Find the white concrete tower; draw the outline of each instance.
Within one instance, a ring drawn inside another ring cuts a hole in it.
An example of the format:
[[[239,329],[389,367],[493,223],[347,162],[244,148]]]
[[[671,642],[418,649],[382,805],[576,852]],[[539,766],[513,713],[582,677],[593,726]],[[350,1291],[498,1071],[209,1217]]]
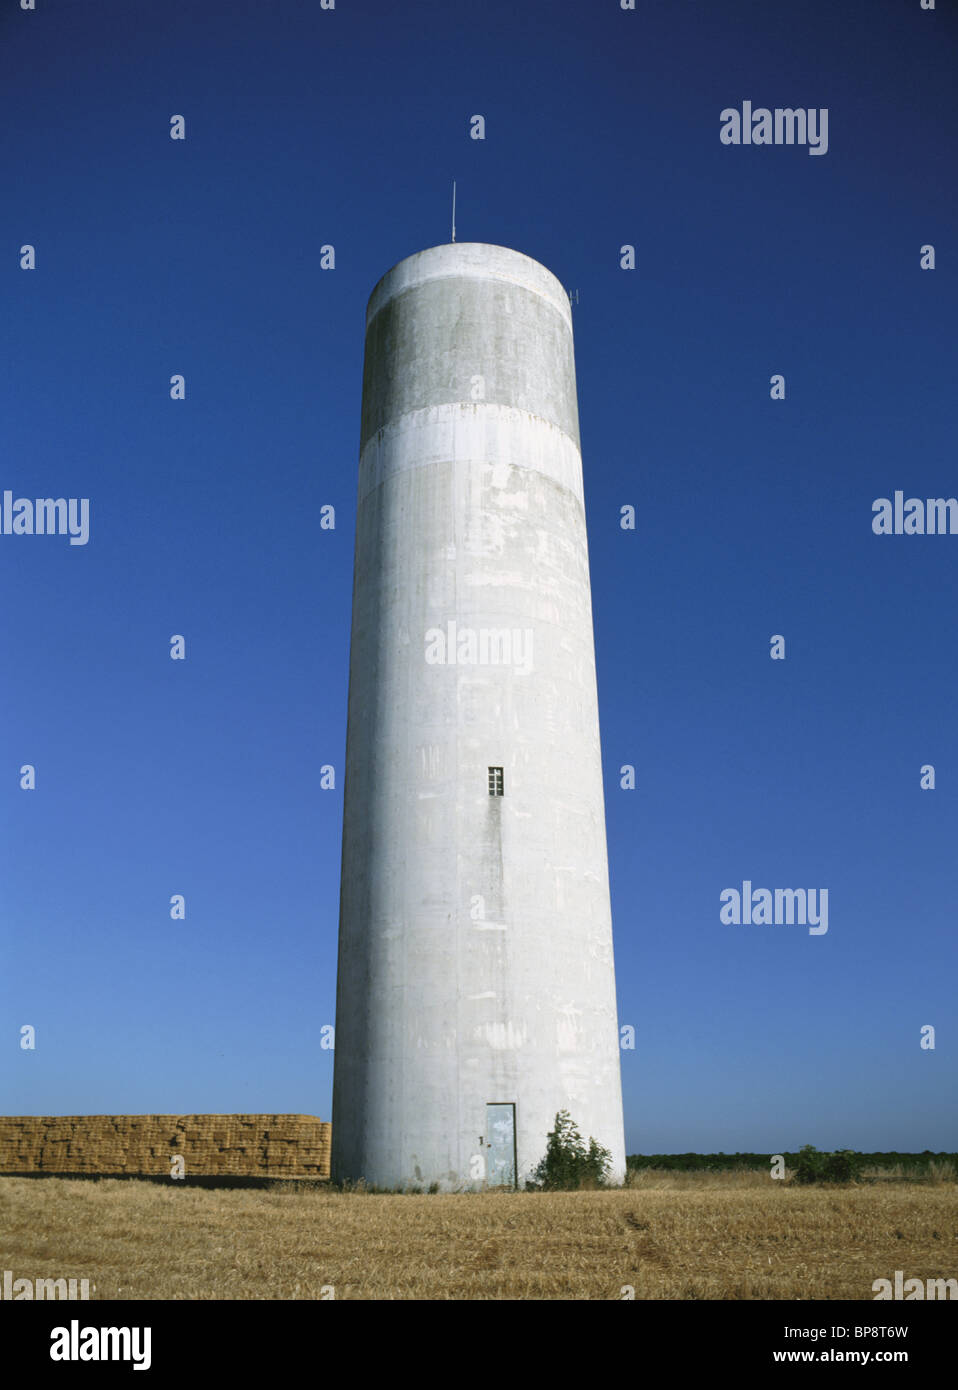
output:
[[[625,1176],[624,1134],[590,586],[570,306],[560,282],[540,264],[517,251],[479,243],[455,243],[427,249],[400,262],[375,286],[367,309],[350,668],[332,1130],[332,1179],[444,1190],[524,1183],[543,1154],[556,1112],[566,1108],[581,1131],[612,1151],[615,1178]]]

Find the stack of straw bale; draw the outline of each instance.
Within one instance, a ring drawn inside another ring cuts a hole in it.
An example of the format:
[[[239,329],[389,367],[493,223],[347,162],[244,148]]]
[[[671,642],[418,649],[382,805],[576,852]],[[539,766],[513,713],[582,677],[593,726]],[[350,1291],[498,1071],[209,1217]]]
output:
[[[175,1156],[182,1156],[185,1176],[238,1176],[292,1178],[329,1178],[331,1125],[309,1115],[227,1115],[142,1115],[23,1117],[0,1117],[0,1174],[31,1173],[168,1176]]]

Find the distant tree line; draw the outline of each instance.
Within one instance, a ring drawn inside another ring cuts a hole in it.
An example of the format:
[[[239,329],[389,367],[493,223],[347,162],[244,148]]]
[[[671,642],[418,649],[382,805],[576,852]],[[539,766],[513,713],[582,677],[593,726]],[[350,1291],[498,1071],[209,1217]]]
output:
[[[891,1168],[898,1165],[917,1174],[927,1169],[929,1162],[950,1162],[958,1166],[958,1153],[925,1150],[921,1153],[904,1153],[896,1151],[866,1152],[842,1150],[832,1154],[820,1154],[810,1145],[798,1151],[779,1151],[789,1169],[812,1172],[820,1166],[817,1161],[845,1157],[854,1172],[866,1168]],[[635,1154],[626,1157],[627,1168],[633,1170],[653,1168],[677,1171],[725,1171],[739,1169],[769,1168],[772,1157],[772,1153],[738,1152],[731,1154],[721,1152],[706,1154],[696,1153],[643,1155]]]

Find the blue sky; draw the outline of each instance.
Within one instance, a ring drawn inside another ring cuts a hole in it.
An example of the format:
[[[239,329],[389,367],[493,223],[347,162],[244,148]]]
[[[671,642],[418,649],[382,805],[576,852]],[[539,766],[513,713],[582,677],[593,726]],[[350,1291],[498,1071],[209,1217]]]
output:
[[[5,0],[0,23],[2,226],[2,492],[91,498],[91,541],[0,535],[5,657],[0,682],[1,1111],[5,1113],[330,1112],[333,1055],[319,1041],[333,1019],[353,542],[365,301],[377,279],[402,257],[449,239],[450,182],[458,180],[457,239],[509,245],[538,259],[579,295],[574,322],[594,606],[620,1020],[636,1029],[636,1049],[622,1053],[628,1151],[958,1148],[956,597],[957,536],[873,536],[874,498],[955,496],[957,22],[951,3],[926,13],[917,0],[760,0],[545,3],[257,3],[43,0],[32,14]],[[748,879],[757,887],[827,887],[830,930],[720,923],[719,893]],[[720,111],[752,105],[829,109],[829,149],[722,145]],[[186,636],[187,661],[169,660],[171,634]],[[186,895],[186,921],[169,920],[171,894]],[[186,141],[169,140],[170,115],[186,117]],[[20,790],[19,768],[36,766],[37,790]],[[172,374],[186,376],[186,400],[169,400]],[[36,246],[37,269],[19,269],[21,245]],[[786,376],[786,400],[770,400],[771,374]],[[786,660],[769,659],[771,635],[786,636]],[[468,138],[472,114],[485,115],[486,140]],[[319,530],[322,505],[336,506],[336,530]],[[636,790],[619,789],[621,765],[635,765]],[[936,789],[920,790],[919,767],[934,764]],[[633,533],[618,526],[623,504],[638,510]],[[36,1027],[36,1050],[19,1048],[21,1025]],[[636,246],[636,270],[619,268],[622,245]],[[325,763],[338,772],[335,791],[318,788]],[[919,269],[924,244],[936,247],[935,271]],[[321,245],[335,246],[335,270],[320,269]],[[918,1046],[925,1024],[937,1028],[934,1051]]]

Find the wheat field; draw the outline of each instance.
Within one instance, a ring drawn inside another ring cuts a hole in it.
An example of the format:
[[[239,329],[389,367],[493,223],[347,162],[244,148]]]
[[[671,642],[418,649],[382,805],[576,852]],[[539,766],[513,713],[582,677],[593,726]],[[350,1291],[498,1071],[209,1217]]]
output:
[[[664,1174],[650,1171],[626,1189],[558,1194],[514,1193],[379,1195],[300,1184],[267,1190],[203,1189],[136,1181],[0,1178],[0,1228],[5,1235],[1,1265],[18,1277],[88,1278],[98,1299],[533,1299],[621,1299],[632,1289],[636,1299],[873,1299],[872,1282],[879,1277],[958,1278],[958,1187],[952,1180],[918,1184],[893,1179],[844,1187],[803,1187],[771,1180],[766,1172]]]

